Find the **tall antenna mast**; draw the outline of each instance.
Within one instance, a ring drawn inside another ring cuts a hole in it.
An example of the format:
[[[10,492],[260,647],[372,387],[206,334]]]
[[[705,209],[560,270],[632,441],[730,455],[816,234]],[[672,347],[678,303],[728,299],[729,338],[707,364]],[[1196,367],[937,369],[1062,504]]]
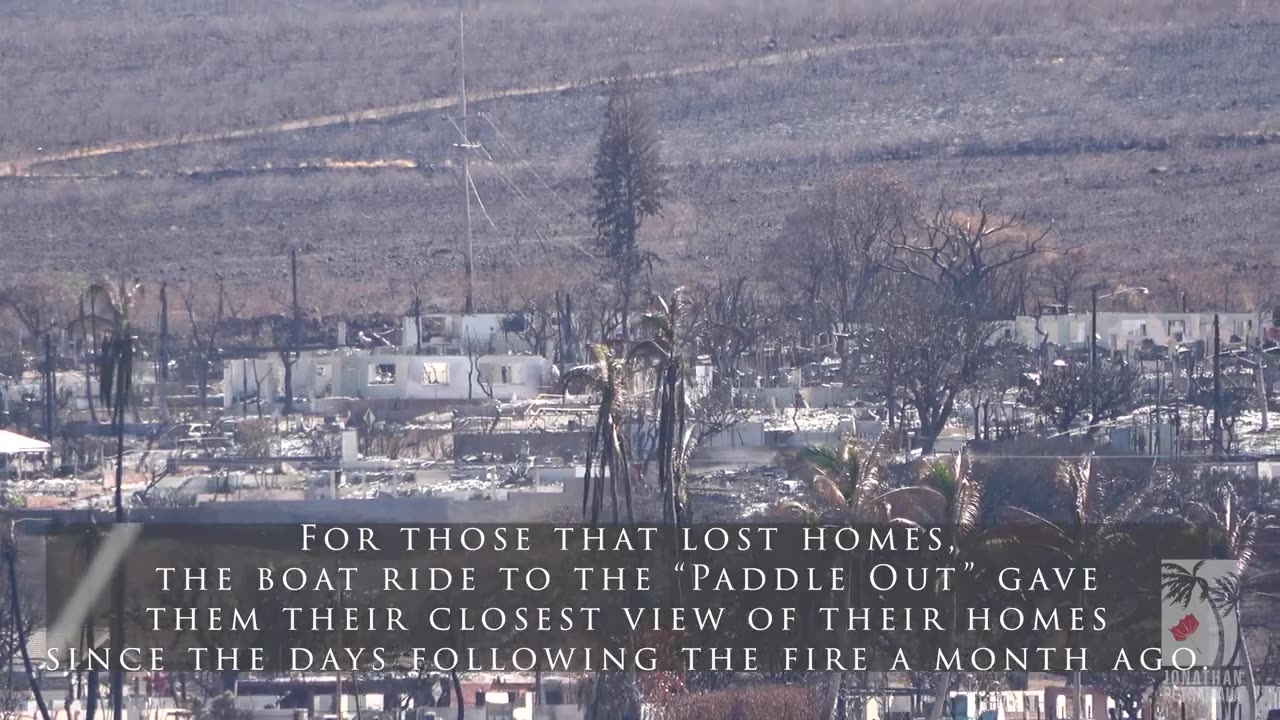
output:
[[[471,187],[472,183],[469,171],[469,157],[471,146],[468,130],[468,117],[465,72],[465,0],[459,0],[459,69],[461,120],[461,129],[463,137],[462,151],[463,185],[465,200],[465,235],[464,258],[465,290],[464,313],[471,314],[474,310],[474,266],[471,219]]]

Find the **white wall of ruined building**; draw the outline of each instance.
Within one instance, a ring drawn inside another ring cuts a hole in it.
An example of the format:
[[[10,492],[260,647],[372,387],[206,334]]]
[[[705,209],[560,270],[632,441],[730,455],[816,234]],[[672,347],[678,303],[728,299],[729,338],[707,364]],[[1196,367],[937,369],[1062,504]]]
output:
[[[1121,351],[1148,340],[1159,346],[1166,346],[1178,342],[1213,341],[1213,313],[1175,313],[1107,312],[1098,312],[1097,322],[1099,347],[1104,350]],[[1016,317],[1013,323],[1018,341],[1033,348],[1045,341],[1063,347],[1086,347],[1093,319],[1088,311],[1069,314]],[[1219,335],[1221,342],[1226,343],[1235,337],[1256,342],[1260,330],[1259,317],[1253,313],[1219,313]]]
[[[422,333],[418,330],[419,318],[405,316],[402,320],[401,346],[405,348],[417,348],[420,334],[423,346],[447,347],[460,354],[464,353],[470,348],[481,353],[505,354],[533,353],[533,347],[524,336],[518,333],[504,332],[502,328],[504,320],[511,315],[502,313],[484,313],[470,315],[424,314],[420,319]]]
[[[295,397],[313,400],[329,397],[355,397],[365,399],[441,400],[447,401],[488,400],[490,391],[494,399],[505,402],[537,396],[550,380],[550,362],[536,355],[484,355],[474,358],[464,355],[420,355],[393,348],[372,351],[347,349],[301,353],[293,368]],[[253,359],[228,360],[224,367],[224,406],[232,411],[260,394],[264,404],[271,404],[284,390],[284,366],[278,355],[273,354]]]
[[[492,398],[505,402],[537,396],[550,380],[550,362],[532,353],[528,341],[518,333],[503,332],[502,325],[508,314],[494,313],[467,315],[428,313],[418,318],[407,316],[402,319],[401,346],[370,349],[344,348],[301,352],[293,368],[295,397],[311,401],[328,397],[351,397],[367,399],[438,400],[446,401],[485,400]],[[256,412],[255,398],[260,396],[264,405],[274,407],[274,399],[284,394],[284,364],[276,352],[254,358],[229,360],[224,363],[224,407],[231,411],[248,405]],[[423,334],[419,353],[419,323]]]

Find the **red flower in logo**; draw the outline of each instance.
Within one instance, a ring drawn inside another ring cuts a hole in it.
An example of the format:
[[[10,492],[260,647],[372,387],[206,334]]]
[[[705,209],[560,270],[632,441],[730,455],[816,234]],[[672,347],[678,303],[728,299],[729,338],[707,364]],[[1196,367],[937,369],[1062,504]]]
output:
[[[1191,635],[1195,633],[1200,624],[1194,614],[1188,614],[1181,619],[1178,624],[1171,628],[1170,631],[1176,641],[1180,642],[1185,640]]]

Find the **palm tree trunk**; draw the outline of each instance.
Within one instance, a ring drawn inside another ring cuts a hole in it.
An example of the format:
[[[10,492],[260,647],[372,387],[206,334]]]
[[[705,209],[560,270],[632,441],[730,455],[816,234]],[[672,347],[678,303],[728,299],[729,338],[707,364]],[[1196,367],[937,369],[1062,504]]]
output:
[[[633,273],[628,269],[623,272],[621,295],[621,335],[623,341],[630,341],[630,327],[629,322],[631,311],[633,292]]]
[[[1077,670],[1073,674],[1073,682],[1074,686],[1073,699],[1074,706],[1073,711],[1074,720],[1084,720],[1083,709],[1083,701],[1082,672]]]
[[[94,720],[96,712],[99,688],[99,676],[96,670],[87,670],[88,677],[86,693],[86,720]],[[91,649],[95,647],[95,639],[96,635],[91,612],[84,628],[84,642],[86,647]]]
[[[85,344],[85,387],[87,403],[91,421],[96,425],[98,419],[93,396],[91,381],[93,370],[93,359],[88,349],[96,348],[97,344],[96,321],[96,309],[92,309],[93,313],[89,321],[90,325],[89,339]],[[83,337],[86,321],[83,297],[80,302],[80,330]]]
[[[94,720],[96,712],[99,690],[99,676],[97,671],[88,671],[88,683],[86,703],[86,720]],[[89,637],[92,638],[92,633]]]
[[[293,403],[293,362],[290,358],[290,353],[281,353],[284,375],[284,384],[285,394],[282,414],[286,416],[292,415],[294,410]],[[469,382],[468,391],[468,402],[470,402],[471,385]]]
[[[125,517],[122,494],[124,451],[124,427],[126,394],[123,385],[115,400],[114,414],[116,442],[116,460],[114,498],[116,523],[124,523]],[[112,647],[124,648],[124,595],[123,566],[113,577],[112,618],[112,627],[110,635]],[[110,672],[110,687],[112,706],[112,720],[122,720],[123,670],[115,662]]]
[[[540,713],[542,709],[543,701],[542,673],[540,665],[535,669],[534,684],[533,720],[539,720]]]
[[[1256,720],[1256,703],[1257,697],[1255,676],[1247,644],[1243,635],[1243,625],[1240,621],[1239,613],[1237,609],[1237,648],[1242,652],[1246,674],[1246,689],[1247,695],[1244,710],[1245,714],[1243,720]]]
[[[823,692],[824,707],[821,717],[827,720],[837,720],[843,678],[843,674],[838,672],[825,673],[826,680]]]
[[[942,672],[935,690],[934,704],[929,713],[928,720],[940,720],[949,699],[950,686],[954,675],[949,671]],[[955,645],[955,630],[957,626],[958,608],[956,596],[952,596],[952,613],[949,632],[949,645]]]
[[[928,720],[939,720],[941,719],[949,697],[949,691],[952,678],[952,673],[949,671],[945,671],[940,674],[937,686],[935,690],[933,703],[928,716]]]
[[[124,523],[124,512],[122,496],[124,444],[124,407],[125,397],[117,396],[114,404],[112,418],[114,426],[113,430],[116,441],[116,460],[114,490],[114,499],[115,519],[116,523]]]
[[[450,677],[454,692],[457,705],[457,720],[465,720],[465,709],[461,683],[456,670],[450,670]]]

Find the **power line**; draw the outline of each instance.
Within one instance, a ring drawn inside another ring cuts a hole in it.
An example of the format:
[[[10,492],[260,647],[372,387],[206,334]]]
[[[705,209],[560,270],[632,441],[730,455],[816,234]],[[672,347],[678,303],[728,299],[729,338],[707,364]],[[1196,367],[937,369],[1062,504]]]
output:
[[[478,142],[468,142],[465,148],[479,150],[487,159],[493,163],[492,167],[498,172],[499,176],[516,195],[522,201],[550,227],[551,223],[542,214],[523,191],[519,188],[484,146]],[[496,225],[485,209],[478,190],[469,174],[467,179],[481,209],[492,228],[496,230]],[[550,253],[545,237],[535,227],[534,231],[538,238],[544,252]],[[447,121],[462,135],[463,131],[452,118],[446,117]]]
[[[488,213],[471,176],[467,172],[466,179],[472,193],[474,193],[476,201],[486,219],[492,228],[496,230],[496,225]]]
[[[474,262],[471,220],[471,193],[475,190],[470,175],[468,150],[470,141],[467,130],[467,104],[465,58],[465,0],[459,0],[458,70],[459,80],[459,94],[462,125],[460,129],[464,146],[462,159],[463,165],[465,205],[465,278],[466,282],[465,313],[470,314],[474,309]]]
[[[486,113],[478,114],[490,126],[499,142],[515,159],[519,163],[525,167],[555,199],[563,205],[571,215],[576,211],[561,197],[533,167],[528,160],[520,157],[519,153],[511,142],[497,127]],[[530,197],[519,187],[517,182],[503,170],[500,164],[495,161],[494,167],[505,182],[512,190],[541,221],[547,225],[548,229],[554,232],[555,226],[547,216],[541,211]],[[549,252],[545,237],[534,227],[534,231],[543,247],[544,252]],[[571,246],[580,253],[594,260],[590,254],[576,245]],[[491,155],[485,150],[486,155],[493,160]]]
[[[554,232],[555,225],[513,178],[480,142],[471,141],[466,143],[468,148],[478,150],[492,163],[492,167],[503,182],[513,193],[549,230]],[[517,161],[526,165],[531,173],[540,180],[546,189],[572,213],[572,209],[541,177],[526,160],[520,159],[515,149],[485,114],[480,114],[499,137],[499,141],[513,155],[517,157]],[[531,227],[544,253],[551,254],[547,237],[535,226]],[[460,135],[464,132],[451,117],[445,117]],[[590,257],[589,253],[576,245],[572,245],[579,252]],[[472,180],[472,187],[476,195],[477,202],[481,202],[479,194]],[[490,225],[496,227],[490,217]]]
[[[574,208],[557,193],[543,177],[533,167],[527,159],[519,158],[514,146],[496,125],[487,113],[479,113],[480,117],[490,126],[501,143],[513,154],[553,197],[563,205],[568,212],[572,214],[576,212]]]

